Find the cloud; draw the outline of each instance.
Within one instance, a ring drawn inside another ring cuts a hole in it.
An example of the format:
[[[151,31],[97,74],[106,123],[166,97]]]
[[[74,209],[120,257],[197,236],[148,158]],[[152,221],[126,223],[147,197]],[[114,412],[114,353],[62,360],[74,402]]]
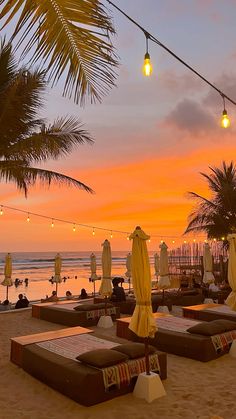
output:
[[[215,128],[215,121],[212,115],[204,108],[198,103],[189,99],[185,99],[180,102],[177,105],[168,115],[165,120],[165,124],[167,125],[169,124],[178,128],[184,130],[188,131],[192,133],[199,133],[208,131]]]

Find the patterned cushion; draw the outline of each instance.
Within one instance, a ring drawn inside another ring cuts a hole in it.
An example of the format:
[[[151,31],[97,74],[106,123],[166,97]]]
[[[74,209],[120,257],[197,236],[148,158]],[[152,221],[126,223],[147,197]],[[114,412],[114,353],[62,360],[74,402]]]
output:
[[[222,326],[222,332],[230,331],[232,330],[236,330],[236,322],[229,320],[223,319],[214,320],[216,321],[214,322]]]
[[[82,354],[76,357],[76,359],[85,364],[99,368],[104,368],[126,361],[128,358],[128,356],[120,352],[114,350],[108,349],[96,349],[98,350],[93,350]]]
[[[134,359],[142,357],[146,356],[145,355],[145,347],[144,343],[126,343],[128,344],[124,344],[113,347],[112,349],[120,352],[121,353],[126,354],[130,359]],[[158,350],[153,346],[149,345],[148,348],[148,353],[151,354],[155,353]]]

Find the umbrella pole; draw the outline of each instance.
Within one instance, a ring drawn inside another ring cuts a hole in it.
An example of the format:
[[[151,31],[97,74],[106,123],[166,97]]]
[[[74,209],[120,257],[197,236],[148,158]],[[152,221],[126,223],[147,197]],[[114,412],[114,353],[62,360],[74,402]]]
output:
[[[105,296],[105,316],[107,316],[107,296]]]
[[[94,290],[94,298],[95,296],[95,279],[93,280]]]
[[[164,304],[164,288],[163,291],[162,298],[163,306]]]
[[[56,281],[56,297],[57,295],[58,287],[58,283]]]
[[[8,287],[7,285],[6,294],[6,298],[8,301]]]
[[[130,277],[128,278],[129,284],[129,294],[131,289],[131,283],[130,285],[131,280],[130,282]]]
[[[150,368],[149,355],[149,351],[148,338],[146,338],[148,337],[144,338],[145,350],[145,359],[146,371],[146,375],[150,375]]]

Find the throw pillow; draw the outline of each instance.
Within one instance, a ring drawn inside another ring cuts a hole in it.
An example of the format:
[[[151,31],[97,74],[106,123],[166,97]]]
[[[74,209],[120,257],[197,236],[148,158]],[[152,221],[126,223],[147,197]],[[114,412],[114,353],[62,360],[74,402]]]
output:
[[[126,361],[128,358],[128,356],[120,352],[110,349],[99,349],[95,350],[89,351],[80,355],[76,357],[77,360],[88,365],[99,368],[105,368]]]
[[[126,354],[130,359],[134,359],[142,357],[146,356],[145,355],[145,347],[143,343],[126,343],[128,344],[124,344],[113,347],[112,349],[120,352],[121,353]],[[158,350],[153,346],[149,345],[148,348],[149,354],[152,354]]]

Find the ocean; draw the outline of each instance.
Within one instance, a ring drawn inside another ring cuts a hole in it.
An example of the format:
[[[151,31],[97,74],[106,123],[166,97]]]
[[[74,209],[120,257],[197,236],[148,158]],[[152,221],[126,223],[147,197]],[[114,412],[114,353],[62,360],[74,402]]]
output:
[[[56,286],[49,281],[54,274],[54,264],[55,252],[11,252],[12,260],[12,278],[13,282],[17,278],[22,281],[21,285],[9,287],[8,299],[13,303],[17,301],[19,292],[25,294],[30,301],[38,300],[52,293]],[[58,284],[58,297],[64,297],[67,290],[71,291],[73,295],[79,295],[81,288],[85,288],[88,293],[94,292],[94,284],[88,280],[91,274],[90,267],[90,256],[91,252],[61,252],[62,262],[62,272],[61,270],[62,283]],[[112,277],[117,276],[121,276],[125,278],[126,266],[126,261],[127,251],[112,251]],[[4,278],[4,273],[5,253],[0,253],[0,284]],[[102,276],[101,261],[101,252],[93,252],[96,256],[97,266],[97,275]],[[3,301],[6,297],[6,287],[0,285],[0,300]],[[151,272],[154,280],[154,273],[153,252],[150,253]],[[98,279],[95,283],[95,292],[99,292],[100,282]],[[28,286],[24,283],[24,278],[28,278]],[[128,283],[125,283],[123,287],[128,288]]]

